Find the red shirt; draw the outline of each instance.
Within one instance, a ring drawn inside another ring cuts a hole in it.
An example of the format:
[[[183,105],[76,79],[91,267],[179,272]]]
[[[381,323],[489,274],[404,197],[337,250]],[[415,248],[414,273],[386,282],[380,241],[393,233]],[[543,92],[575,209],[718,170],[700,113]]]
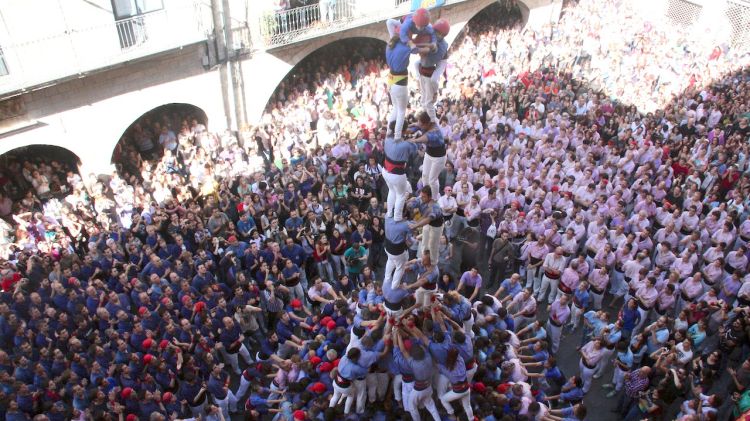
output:
[[[682,166],[677,162],[672,164],[672,168],[674,172],[674,176],[676,177],[680,175],[682,175],[687,176],[689,172],[689,168],[686,166]]]

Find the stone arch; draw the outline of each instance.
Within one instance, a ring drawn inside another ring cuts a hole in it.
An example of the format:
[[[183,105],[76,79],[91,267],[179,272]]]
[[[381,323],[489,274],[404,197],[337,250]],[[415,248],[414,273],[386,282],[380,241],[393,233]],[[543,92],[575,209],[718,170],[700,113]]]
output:
[[[166,127],[176,135],[180,132],[182,123],[186,120],[189,125],[194,120],[208,128],[209,118],[206,112],[201,107],[188,103],[167,103],[154,107],[130,121],[127,127],[121,132],[117,142],[110,152],[110,163],[115,164],[121,164],[126,159],[127,151],[132,150],[140,151],[138,141],[138,133],[144,133],[152,142],[154,146],[154,151],[142,157],[146,160],[160,156],[161,147],[158,141],[160,133],[156,133],[157,127]]]
[[[293,79],[310,75],[313,69],[309,67],[311,59],[315,58],[319,54],[323,54],[327,57],[329,54],[340,51],[341,57],[350,58],[361,57],[366,59],[381,58],[386,45],[385,40],[368,37],[348,37],[327,43],[319,47],[299,60],[283,77],[269,98],[264,109],[268,108],[282,84]],[[333,60],[337,60],[332,54]]]
[[[279,85],[296,66],[306,58],[320,49],[339,41],[356,38],[379,40],[385,43],[388,37],[387,31],[384,24],[379,23],[337,33],[275,50],[271,50],[257,54],[253,60],[242,63],[247,80],[260,80],[264,82],[248,91],[248,97],[253,99],[247,103],[247,113],[250,118],[251,122],[259,120],[263,113],[269,100]]]
[[[19,164],[21,168],[28,162],[37,165],[44,163],[53,167],[53,176],[60,176],[60,186],[65,184],[65,172],[69,171],[80,172],[81,159],[77,154],[66,147],[49,143],[23,145],[9,149],[4,148],[0,154],[0,173],[4,174],[6,178],[10,179],[10,183],[1,190],[5,194],[9,194],[11,198],[16,199],[34,187],[24,178],[22,172],[15,166]],[[49,180],[51,184],[54,180]]]

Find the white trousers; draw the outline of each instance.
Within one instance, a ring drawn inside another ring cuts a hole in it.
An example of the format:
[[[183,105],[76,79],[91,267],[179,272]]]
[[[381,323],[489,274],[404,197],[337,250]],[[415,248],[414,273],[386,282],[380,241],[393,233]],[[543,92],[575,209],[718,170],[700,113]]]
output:
[[[425,153],[422,168],[422,177],[421,181],[423,186],[428,185],[431,187],[432,193],[432,197],[436,198],[440,197],[439,184],[439,175],[444,170],[447,159],[447,155],[440,157],[433,157]]]
[[[409,194],[412,190],[405,174],[393,174],[383,170],[382,175],[385,182],[388,187],[387,206],[386,216],[393,215],[395,221],[399,221],[403,220],[403,211],[404,205]]]
[[[593,290],[589,290],[593,305],[593,309],[598,310],[602,309],[602,303],[604,295],[604,293],[600,294],[593,292]]]
[[[365,409],[366,397],[367,390],[366,379],[360,380],[354,380],[352,386],[354,389],[354,393],[346,397],[345,412],[347,414],[349,414],[353,403],[356,398],[356,414],[363,414]]]
[[[439,257],[440,237],[442,236],[443,226],[435,227],[428,224],[428,225],[423,226],[422,233],[422,237],[418,251],[418,256],[421,256],[424,252],[424,250],[429,250],[432,264],[437,265],[439,261]]]
[[[448,413],[448,414],[453,415],[454,411],[452,407],[451,402],[460,399],[463,408],[468,420],[473,420],[473,410],[471,406],[470,399],[470,394],[471,390],[469,388],[464,392],[460,393],[454,392],[452,389],[445,393],[440,396],[440,400],[442,405]]]
[[[625,371],[621,370],[617,365],[614,369],[613,378],[612,383],[613,383],[615,387],[615,391],[619,392],[622,388],[624,383]]]
[[[611,362],[612,356],[615,352],[615,348],[611,349],[604,347],[602,349],[602,356],[598,363],[596,367],[595,374],[600,375],[607,369],[610,362]]]
[[[572,325],[573,329],[576,329],[579,323],[581,316],[584,312],[584,309],[580,308],[575,305],[574,304],[571,308],[571,317],[570,324]]]
[[[419,412],[419,408],[424,407],[429,411],[435,421],[442,421],[432,396],[433,391],[432,386],[428,386],[426,389],[418,391],[412,387],[409,394],[405,396],[409,402],[409,407],[408,411],[411,415],[413,421],[420,421],[421,419]]]
[[[396,121],[394,137],[401,140],[409,96],[408,91],[408,87],[403,85],[393,84],[390,88],[390,94],[393,108],[388,120],[389,122]]]
[[[589,368],[584,365],[582,359],[579,363],[579,366],[581,378],[583,382],[583,386],[582,391],[587,394],[591,386],[593,376],[595,372],[596,368]]]
[[[369,373],[366,378],[368,401],[369,403],[373,403],[377,401],[381,401],[384,399],[387,392],[389,381],[389,377],[388,373]]]
[[[545,302],[546,300],[547,290],[550,289],[549,294],[549,303],[552,303],[556,299],[558,290],[559,279],[553,279],[543,274],[541,281],[541,285],[538,291],[537,298],[538,302]]]
[[[238,400],[242,399],[245,395],[249,387],[252,383],[243,376],[245,375],[241,375],[240,378],[240,384],[237,390],[234,394]]]
[[[232,392],[231,390],[227,390],[227,396],[223,399],[219,399],[215,397],[213,398],[216,405],[218,405],[224,415],[225,419],[228,419],[230,411],[235,413],[238,400]]]
[[[475,322],[474,317],[472,312],[470,319],[463,321],[463,325],[465,333],[470,337],[473,338],[475,337],[475,333],[473,331],[473,327]]]
[[[404,385],[402,375],[398,374],[394,376],[393,385],[394,397],[397,402],[402,402],[403,390]],[[406,409],[405,406],[404,409]]]
[[[550,341],[550,346],[551,344],[550,351],[552,355],[556,354],[559,347],[561,336],[562,328],[555,325],[548,321],[546,328]]]
[[[408,260],[408,249],[399,255],[392,255],[386,251],[387,259],[384,277],[384,285],[390,282],[392,290],[398,288],[401,282],[405,269],[405,265]]]
[[[415,293],[416,304],[422,307],[431,307],[432,303],[432,297],[434,297],[437,291],[433,289],[429,290],[419,287]]]
[[[240,374],[241,372],[239,365],[238,357],[241,355],[245,363],[249,365],[253,363],[252,358],[249,351],[243,343],[238,352],[232,353],[227,352],[225,348],[222,348],[222,353],[225,361],[232,367],[236,374]]]
[[[532,288],[532,291],[536,292],[539,287],[539,276],[541,272],[541,265],[536,267],[532,268],[527,267],[526,274],[526,281],[525,288]]]
[[[342,400],[351,396],[353,397],[355,394],[354,386],[350,385],[349,387],[343,388],[337,384],[337,383],[334,379],[333,384],[333,389],[334,391],[329,404],[329,407],[334,407],[338,405],[340,400]],[[351,409],[349,406],[349,410]],[[348,411],[344,410],[348,413]]]
[[[438,83],[431,78],[422,75],[418,73],[419,75],[419,82],[421,97],[421,104],[424,110],[430,117],[433,122],[437,121],[435,105],[436,103],[438,88]]]

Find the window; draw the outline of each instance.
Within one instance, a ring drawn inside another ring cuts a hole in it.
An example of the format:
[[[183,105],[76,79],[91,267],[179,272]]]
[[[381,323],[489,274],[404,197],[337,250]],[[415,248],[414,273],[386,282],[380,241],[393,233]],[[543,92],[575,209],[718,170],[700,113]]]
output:
[[[9,73],[2,48],[0,48],[0,76],[4,76],[9,74]]]
[[[163,0],[112,0],[113,10],[116,21],[122,20],[145,14],[163,9]]]
[[[121,48],[126,49],[143,44],[148,40],[148,35],[146,25],[148,13],[155,12],[163,9],[163,0],[112,0],[114,14]]]

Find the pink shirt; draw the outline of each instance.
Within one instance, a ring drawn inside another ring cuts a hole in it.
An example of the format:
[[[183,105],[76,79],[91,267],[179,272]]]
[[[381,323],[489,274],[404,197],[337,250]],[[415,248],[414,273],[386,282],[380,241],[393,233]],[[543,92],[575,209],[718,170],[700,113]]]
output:
[[[652,308],[656,301],[658,294],[656,289],[647,285],[642,285],[636,292],[636,296],[643,304],[645,307]]]

